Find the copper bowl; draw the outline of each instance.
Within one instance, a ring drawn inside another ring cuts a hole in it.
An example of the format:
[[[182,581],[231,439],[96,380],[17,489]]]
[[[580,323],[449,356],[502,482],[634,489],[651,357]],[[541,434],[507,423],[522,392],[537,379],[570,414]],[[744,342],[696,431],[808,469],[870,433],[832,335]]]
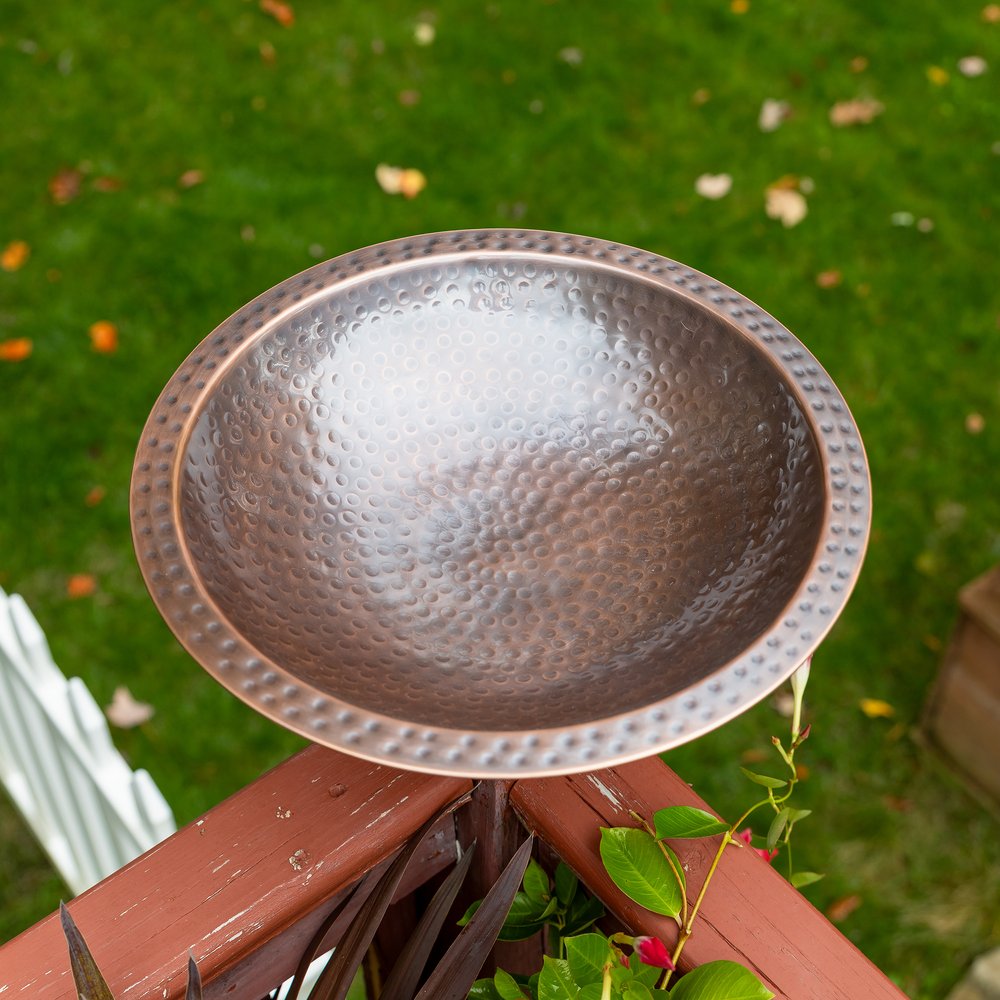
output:
[[[539,232],[480,231],[437,234],[386,243],[315,266],[266,292],[219,326],[181,366],[157,401],[143,434],[133,476],[132,517],[138,560],[160,611],[185,647],[220,682],[263,714],[315,741],[372,760],[435,773],[512,776],[588,770],[660,752],[719,725],[775,689],[812,652],[840,613],[860,568],[869,526],[870,485],[860,436],[841,395],[811,354],[776,320],[719,282],[657,255],[588,238]]]

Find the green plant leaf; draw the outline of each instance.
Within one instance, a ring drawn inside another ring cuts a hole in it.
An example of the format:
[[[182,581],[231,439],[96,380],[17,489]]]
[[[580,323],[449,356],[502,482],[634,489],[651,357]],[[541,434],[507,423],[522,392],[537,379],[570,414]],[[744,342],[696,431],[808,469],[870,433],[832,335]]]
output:
[[[722,960],[706,963],[681,978],[669,993],[671,1000],[771,1000],[776,995],[768,990],[752,972],[740,964],[731,961]]]
[[[655,830],[657,839],[689,839],[713,836],[730,829],[728,825],[705,811],[694,807],[684,806],[672,806],[656,811],[653,817]]]
[[[483,978],[475,981],[470,988],[468,995],[468,1000],[503,1000],[497,990],[493,979]]]
[[[533,900],[522,891],[518,890],[500,932],[499,940],[510,942],[524,940],[539,932],[542,928],[552,902],[546,904],[540,901]],[[457,923],[462,927],[468,924],[481,905],[481,901],[475,901]]]
[[[769,776],[760,774],[740,766],[740,771],[751,781],[766,788],[775,789],[781,788],[787,785],[787,781]]]
[[[525,873],[523,881],[523,890],[529,898],[544,905],[548,903],[551,897],[549,879],[547,874],[538,862],[532,859]]]
[[[774,849],[777,842],[788,821],[790,811],[787,807],[779,810],[772,821],[768,830],[766,838],[766,845],[768,850]]]
[[[556,868],[554,875],[554,880],[556,897],[563,906],[567,907],[572,903],[579,884],[578,878],[569,866],[560,861]]]
[[[66,905],[60,902],[60,919],[69,950],[70,964],[76,989],[80,1000],[115,1000],[113,995],[97,965],[87,944],[72,918]]]
[[[502,969],[498,969],[494,976],[493,983],[496,990],[502,1000],[526,1000],[525,995],[521,987],[511,975]]]
[[[680,911],[682,903],[681,891],[674,874],[653,837],[644,830],[633,828],[601,828],[600,853],[606,870],[616,886],[632,900],[656,913],[676,918]]]
[[[684,872],[684,868],[677,855],[669,845],[661,840],[658,845],[661,851],[666,854],[673,866],[672,873],[680,888],[681,894],[683,899],[686,893],[686,878]]]
[[[604,916],[605,908],[599,898],[588,896],[583,892],[578,891],[566,915],[563,931],[564,937],[582,933],[588,929],[594,922]]]
[[[793,874],[790,879],[791,885],[796,888],[802,888],[821,880],[825,875],[808,871],[801,871]]]
[[[565,938],[566,958],[570,971],[576,983],[580,986],[595,982],[602,982],[605,963],[615,960],[609,941],[601,934],[592,933]]]
[[[601,1000],[603,989],[603,983],[589,984],[581,988],[578,995],[578,1000]],[[613,992],[612,997],[616,996]]]
[[[804,809],[797,809],[789,807],[788,810],[789,813],[788,820],[789,825],[793,824],[811,815],[812,810]]]
[[[473,917],[463,929],[423,985],[415,1000],[464,1000],[479,971],[496,942],[499,932],[530,859],[534,838],[530,835],[519,848],[489,891]]]
[[[539,977],[537,994],[538,1000],[578,1000],[579,988],[574,981],[567,961],[544,956],[542,969]]]
[[[629,967],[633,978],[637,981],[651,988],[659,981],[663,974],[664,970],[656,967],[644,964],[636,953],[630,957]]]
[[[637,980],[633,980],[623,986],[622,993],[623,1000],[652,1000],[652,994],[648,986]]]

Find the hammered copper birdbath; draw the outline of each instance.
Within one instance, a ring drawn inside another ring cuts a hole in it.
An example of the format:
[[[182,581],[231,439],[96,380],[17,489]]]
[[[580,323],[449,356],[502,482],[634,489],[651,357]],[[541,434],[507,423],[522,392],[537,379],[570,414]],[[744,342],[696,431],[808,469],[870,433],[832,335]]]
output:
[[[812,355],[776,320],[718,281],[654,254],[593,239],[541,232],[480,231],[437,234],[385,243],[313,267],[266,292],[219,326],[180,367],[158,399],[141,439],[133,479],[133,525],[139,562],[160,611],[186,648],[222,684],[265,715],[313,740],[361,757],[421,771],[498,777],[584,771],[654,754],[720,725],[772,691],[815,649],[842,609],[860,568],[869,527],[870,491],[861,438],[841,395]]]

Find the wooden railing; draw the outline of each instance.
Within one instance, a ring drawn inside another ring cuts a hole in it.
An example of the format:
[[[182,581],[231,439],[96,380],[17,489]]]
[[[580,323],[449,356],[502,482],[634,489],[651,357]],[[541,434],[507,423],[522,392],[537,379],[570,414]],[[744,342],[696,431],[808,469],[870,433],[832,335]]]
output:
[[[404,898],[451,863],[458,842],[479,841],[477,892],[488,883],[519,837],[518,822],[537,833],[543,848],[562,856],[628,932],[656,934],[669,942],[677,935],[676,924],[636,906],[619,893],[603,872],[597,850],[600,826],[630,824],[629,809],[647,815],[667,805],[688,804],[708,808],[683,781],[656,758],[586,775],[473,785],[472,781],[397,771],[314,747],[303,751],[73,901],[71,909],[117,997],[127,1000],[178,1000],[183,996],[187,956],[191,953],[201,967],[207,999],[257,1000],[291,974],[307,943],[336,899],[366,872],[385,862],[438,810],[467,792],[470,801],[440,822],[423,844],[421,860],[398,893]],[[798,892],[750,850],[728,850],[702,907],[697,927],[684,953],[682,968],[725,957],[747,964],[779,997],[791,1000],[897,1000],[904,995]],[[0,949],[0,999],[76,1000],[57,916],[53,914]],[[708,848],[696,841],[677,846],[693,881],[707,869]],[[346,912],[325,943],[333,947],[351,914]],[[530,943],[508,959],[526,961],[539,945]]]

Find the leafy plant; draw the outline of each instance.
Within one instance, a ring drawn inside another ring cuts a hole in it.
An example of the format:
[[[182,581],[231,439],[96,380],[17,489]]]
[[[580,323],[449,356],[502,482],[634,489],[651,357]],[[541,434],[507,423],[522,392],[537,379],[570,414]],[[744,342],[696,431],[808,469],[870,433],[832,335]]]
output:
[[[690,972],[671,986],[671,980],[718,867],[728,847],[756,850],[769,863],[783,851],[789,879],[797,888],[817,881],[821,875],[793,869],[791,840],[794,827],[811,813],[789,803],[800,777],[794,755],[810,734],[810,726],[801,727],[803,696],[810,669],[807,661],[792,678],[793,708],[789,745],[777,737],[771,738],[785,775],[778,777],[741,769],[746,779],[765,792],[731,825],[701,809],[689,806],[670,806],[654,812],[650,822],[635,812],[636,827],[602,828],[599,851],[604,868],[617,887],[634,902],[677,923],[679,930],[672,951],[658,938],[620,934],[581,933],[585,928],[560,923],[559,881],[568,877],[556,869],[556,893],[550,892],[548,878],[540,867],[530,868],[501,936],[510,941],[528,936],[554,921],[557,932],[540,971],[531,977],[514,977],[504,972],[477,981],[471,995],[476,1000],[645,1000],[663,996],[676,1000],[768,1000],[775,995],[748,969],[734,961],[711,961]],[[718,838],[718,845],[696,897],[690,898],[684,864],[667,842]],[[755,846],[753,832],[745,825],[758,810],[770,809],[771,817],[762,846]]]

